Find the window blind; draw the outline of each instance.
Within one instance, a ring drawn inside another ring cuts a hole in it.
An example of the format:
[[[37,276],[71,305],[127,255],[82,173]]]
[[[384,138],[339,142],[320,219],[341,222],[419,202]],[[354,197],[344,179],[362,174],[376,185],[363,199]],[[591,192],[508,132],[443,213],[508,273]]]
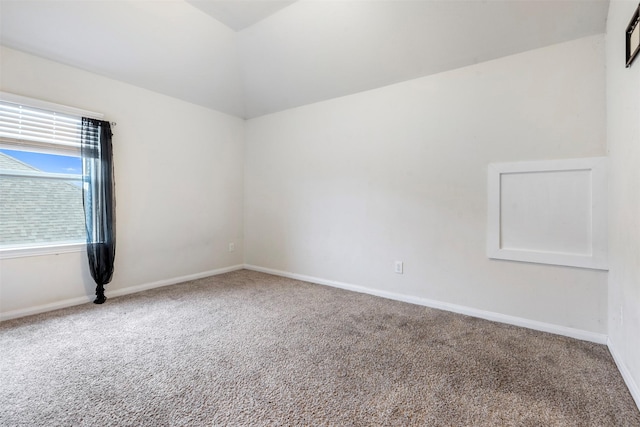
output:
[[[24,105],[17,103],[0,100],[0,142],[7,148],[15,147],[38,149],[51,148],[53,144],[57,150],[80,152],[81,117]]]

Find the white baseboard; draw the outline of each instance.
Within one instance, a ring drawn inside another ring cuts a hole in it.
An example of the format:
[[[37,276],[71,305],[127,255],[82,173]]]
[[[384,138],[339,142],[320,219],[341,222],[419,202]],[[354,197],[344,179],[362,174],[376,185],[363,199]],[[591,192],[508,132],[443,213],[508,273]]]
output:
[[[564,336],[601,344],[607,344],[607,335],[527,319],[478,309],[429,299],[390,292],[330,280],[251,265],[245,264],[244,268],[246,269],[314,283],[377,296],[385,298],[443,310],[484,319]]]
[[[0,313],[0,321],[4,321],[8,320],[42,313],[56,310],[68,307],[87,303],[93,300],[94,297],[84,296],[54,302],[46,304]]]
[[[635,381],[612,341],[609,338],[607,341],[607,345],[620,373],[624,380],[639,410],[640,410],[640,387]]]
[[[108,297],[116,297],[197,279],[221,274],[245,268],[251,270],[309,282],[377,296],[471,316],[527,328],[556,334],[601,344],[607,344],[607,335],[536,321],[439,301],[385,291],[309,276],[246,264],[227,267],[184,276],[177,277],[111,291],[107,290]],[[94,296],[84,296],[42,305],[0,313],[0,321],[12,319],[59,309],[90,302]]]
[[[243,269],[243,265],[235,265],[233,266],[192,274],[129,287],[109,291],[108,286],[105,289],[108,298],[120,296],[139,292],[160,287],[166,286],[216,275],[238,270]],[[46,312],[82,304],[87,303],[93,300],[95,296],[83,296],[27,308],[14,310],[3,313],[0,313],[0,321],[8,320]]]
[[[206,277],[213,276],[233,271],[239,270],[245,267],[242,265],[236,265],[222,268],[189,275],[172,278],[135,286],[115,290],[108,293],[108,297],[115,297],[139,292],[147,290],[171,285],[194,280]]]

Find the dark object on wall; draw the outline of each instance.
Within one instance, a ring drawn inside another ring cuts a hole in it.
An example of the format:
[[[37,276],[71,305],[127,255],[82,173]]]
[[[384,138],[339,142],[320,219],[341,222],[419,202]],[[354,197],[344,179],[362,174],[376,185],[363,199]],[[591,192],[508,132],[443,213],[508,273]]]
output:
[[[94,303],[101,304],[105,302],[104,285],[110,282],[113,274],[115,254],[115,186],[113,176],[113,160],[111,139],[112,135],[110,123],[105,121],[83,118],[82,123],[81,148],[83,165],[83,197],[87,238],[87,251],[90,270],[92,276],[97,285]]]
[[[626,35],[626,68],[630,67],[635,58],[637,57],[640,51],[640,4],[639,4],[626,30],[625,37]]]

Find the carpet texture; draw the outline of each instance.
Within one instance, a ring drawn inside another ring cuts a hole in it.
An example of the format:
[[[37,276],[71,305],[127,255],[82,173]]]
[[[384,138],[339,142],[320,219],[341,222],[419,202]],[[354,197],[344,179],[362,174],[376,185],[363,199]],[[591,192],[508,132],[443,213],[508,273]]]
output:
[[[0,425],[5,426],[290,426],[640,426],[640,415],[605,346],[323,286],[244,270],[112,299],[102,306],[90,304],[0,323]]]

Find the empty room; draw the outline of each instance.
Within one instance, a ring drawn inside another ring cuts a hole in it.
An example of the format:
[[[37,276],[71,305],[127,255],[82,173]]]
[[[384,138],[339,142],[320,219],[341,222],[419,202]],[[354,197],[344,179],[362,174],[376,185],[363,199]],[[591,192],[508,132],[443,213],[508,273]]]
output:
[[[640,3],[623,0],[0,0],[0,426],[640,426],[640,59]]]

